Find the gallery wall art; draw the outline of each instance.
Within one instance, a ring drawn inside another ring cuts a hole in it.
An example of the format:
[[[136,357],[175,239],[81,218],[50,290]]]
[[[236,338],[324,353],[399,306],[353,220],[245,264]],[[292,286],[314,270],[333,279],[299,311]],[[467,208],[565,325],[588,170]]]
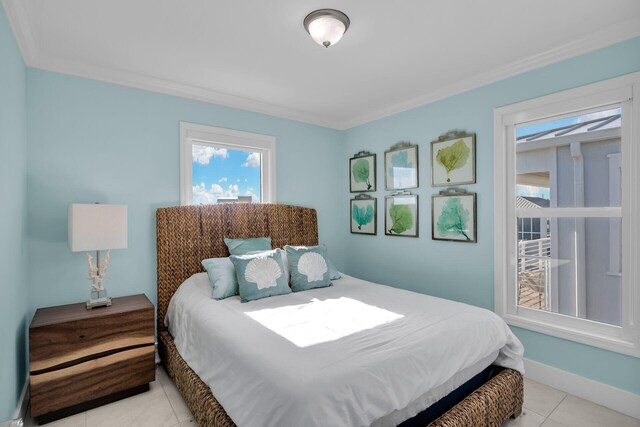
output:
[[[405,192],[401,192],[385,197],[385,234],[392,236],[418,237],[419,212],[418,209],[418,196]]]
[[[372,197],[359,195],[350,201],[350,213],[351,219],[350,224],[350,231],[354,234],[360,234],[377,235],[377,199]]]
[[[385,187],[386,190],[398,190],[416,188],[419,186],[418,151],[418,146],[405,142],[401,142],[396,144],[384,153]]]
[[[476,194],[467,192],[459,189],[449,189],[440,192],[438,195],[432,195],[432,239],[473,243],[477,242],[476,233]]]
[[[431,162],[432,186],[445,186],[465,184],[471,184],[476,182],[475,169],[475,134],[468,134],[464,132],[455,131],[451,131],[439,137],[438,140],[431,142]]]
[[[376,154],[373,154],[367,151],[361,151],[353,156],[349,161],[350,192],[376,192]]]

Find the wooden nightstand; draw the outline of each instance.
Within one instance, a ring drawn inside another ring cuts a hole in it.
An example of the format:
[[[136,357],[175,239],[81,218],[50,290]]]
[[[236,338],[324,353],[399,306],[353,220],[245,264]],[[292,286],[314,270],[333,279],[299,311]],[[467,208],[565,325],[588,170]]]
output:
[[[48,421],[144,391],[148,390],[149,383],[155,380],[155,360],[154,307],[144,294],[125,297],[113,298],[111,306],[87,310],[84,303],[37,309],[29,330],[31,416]]]

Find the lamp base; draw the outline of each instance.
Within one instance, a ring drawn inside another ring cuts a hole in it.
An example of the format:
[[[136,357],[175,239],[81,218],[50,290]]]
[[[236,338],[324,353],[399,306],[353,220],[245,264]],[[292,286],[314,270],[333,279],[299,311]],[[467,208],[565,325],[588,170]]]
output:
[[[111,306],[111,298],[107,296],[106,289],[101,291],[92,291],[90,299],[86,302],[86,306],[87,310],[89,310],[98,307],[107,306]]]

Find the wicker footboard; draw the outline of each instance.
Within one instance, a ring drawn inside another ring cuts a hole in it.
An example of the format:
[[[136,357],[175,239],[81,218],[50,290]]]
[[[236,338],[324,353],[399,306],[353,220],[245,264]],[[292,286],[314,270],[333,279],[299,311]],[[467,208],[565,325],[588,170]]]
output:
[[[429,425],[429,427],[497,427],[509,418],[518,416],[521,412],[523,400],[523,379],[520,373],[509,369],[505,369],[458,404]],[[165,330],[159,333],[159,349],[162,360],[168,374],[177,386],[196,421],[200,427],[234,427],[234,423],[213,395],[210,389],[185,362],[179,354],[169,333]]]
[[[475,426],[498,427],[511,417],[516,417],[521,414],[523,401],[523,376],[517,371],[506,368],[436,420],[429,424],[429,427],[468,427]]]

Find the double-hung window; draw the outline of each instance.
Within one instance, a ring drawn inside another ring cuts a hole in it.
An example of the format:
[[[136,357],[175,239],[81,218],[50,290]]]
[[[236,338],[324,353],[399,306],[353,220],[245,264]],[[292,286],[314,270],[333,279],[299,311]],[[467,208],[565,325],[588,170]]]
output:
[[[209,204],[227,202],[238,202],[271,203],[275,202],[275,137],[196,124],[180,122],[180,186],[181,204]]]
[[[640,167],[640,72],[496,109],[494,113],[495,277],[496,312],[513,325],[632,355],[640,355],[640,335],[637,324],[640,320]]]

